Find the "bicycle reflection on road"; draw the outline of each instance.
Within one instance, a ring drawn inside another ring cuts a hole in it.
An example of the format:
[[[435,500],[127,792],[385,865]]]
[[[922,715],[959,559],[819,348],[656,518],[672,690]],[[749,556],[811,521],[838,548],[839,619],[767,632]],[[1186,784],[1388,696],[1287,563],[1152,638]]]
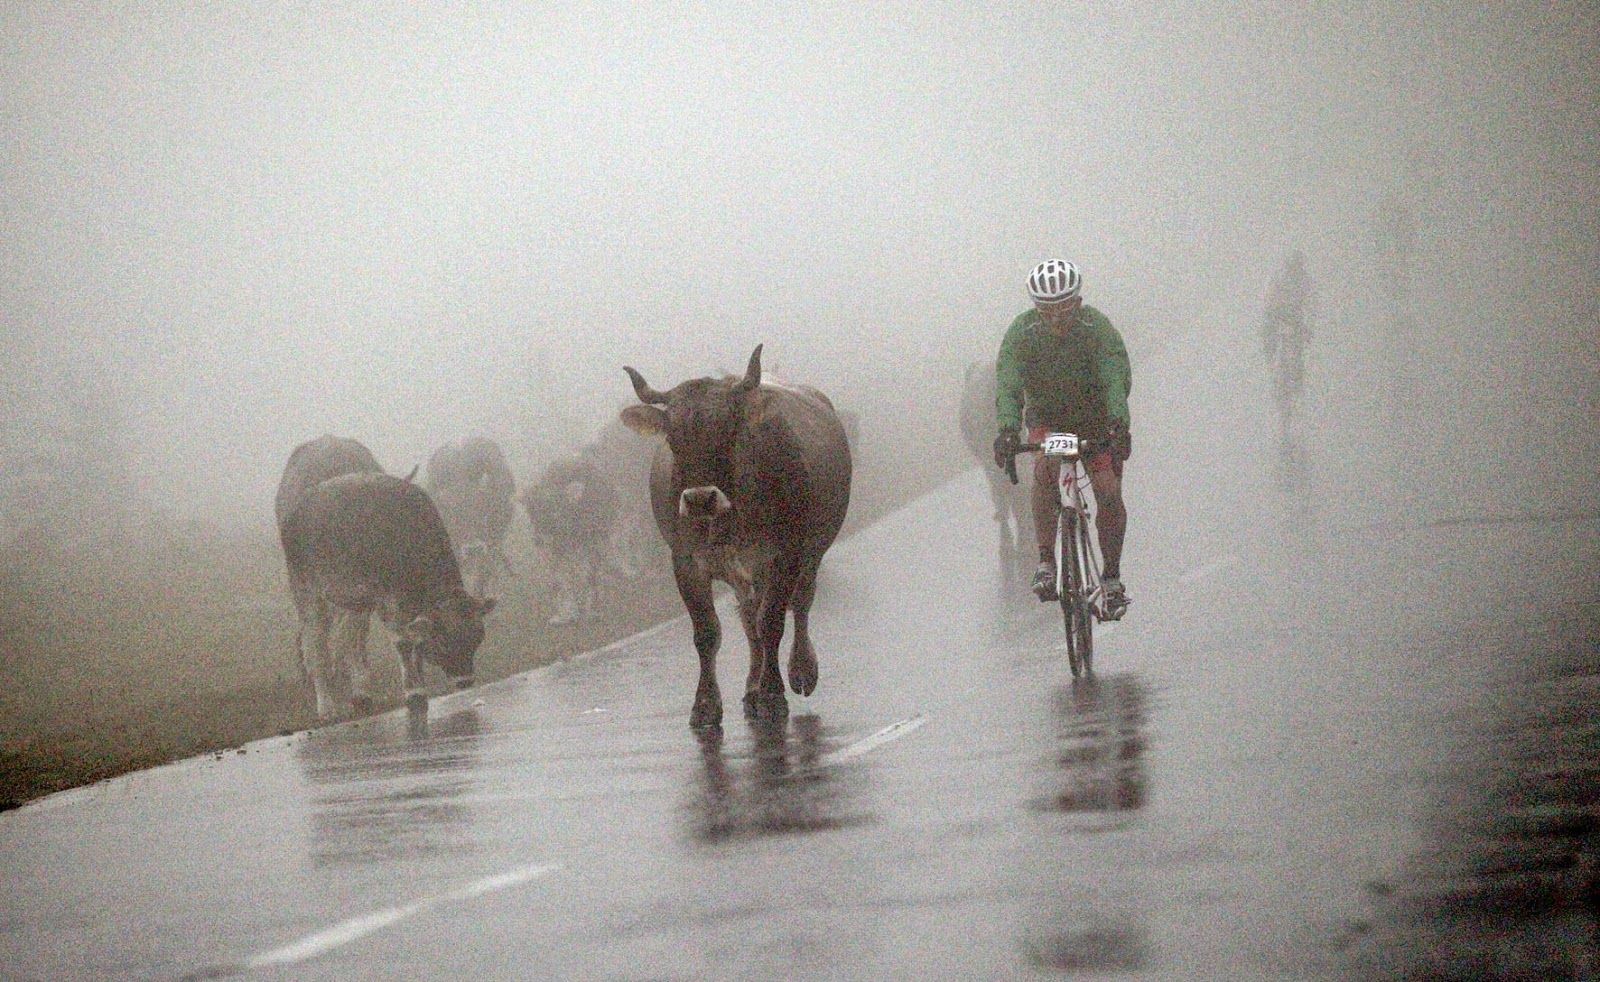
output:
[[[1060,780],[1059,790],[1030,802],[1035,811],[1078,816],[1065,830],[1071,833],[1114,834],[1133,825],[1133,814],[1147,805],[1149,784],[1144,763],[1149,705],[1149,691],[1134,675],[1090,676],[1052,692],[1051,711],[1059,731],[1051,781]],[[1081,870],[1045,889],[1051,901],[1041,904],[1023,935],[1024,956],[1031,965],[1051,971],[1084,972],[1140,972],[1154,957],[1141,901],[1132,887],[1113,878],[1083,877]]]
[[[1090,675],[1054,692],[1052,703],[1061,730],[1058,757],[1062,783],[1059,791],[1039,807],[1059,812],[1109,814],[1136,811],[1147,803],[1148,783],[1143,760],[1146,744],[1144,729],[1148,721],[1148,694],[1144,685],[1131,675],[1102,677]]]
[[[801,715],[788,720],[749,725],[752,742],[747,754],[726,755],[721,731],[699,732],[702,770],[695,795],[688,805],[691,833],[698,842],[717,843],[742,837],[822,831],[864,823],[870,816],[852,811],[847,768],[821,766],[825,731],[819,716]]]

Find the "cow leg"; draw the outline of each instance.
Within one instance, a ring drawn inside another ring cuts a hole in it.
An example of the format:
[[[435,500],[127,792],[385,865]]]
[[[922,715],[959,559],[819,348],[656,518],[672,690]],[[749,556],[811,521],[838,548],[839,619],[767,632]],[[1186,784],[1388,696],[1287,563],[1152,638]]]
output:
[[[301,612],[302,627],[301,632],[302,660],[309,673],[315,695],[318,718],[325,721],[335,718],[339,714],[340,703],[334,692],[329,653],[329,639],[332,617],[328,604],[321,596],[311,596],[303,602],[297,597]]]
[[[722,578],[732,588],[737,601],[741,622],[748,643],[749,659],[746,687],[746,694],[756,691],[760,683],[762,668],[761,649],[759,639],[759,614],[762,583],[753,577],[749,569],[736,557],[731,557],[722,571]]]
[[[690,726],[696,729],[707,729],[721,726],[722,706],[716,675],[716,657],[721,637],[720,623],[715,611],[709,573],[690,555],[673,555],[673,565],[675,581],[691,620],[695,647],[699,657],[700,671],[696,695],[691,713]]]
[[[565,625],[577,619],[579,611],[579,597],[582,573],[581,560],[575,557],[571,549],[558,546],[553,551],[553,556],[557,582],[557,609],[548,622],[555,626]]]
[[[747,716],[754,720],[776,720],[786,717],[788,710],[778,655],[790,602],[800,577],[801,569],[800,556],[781,554],[775,560],[767,576],[757,620],[761,664],[759,681],[745,694],[745,708]]]
[[[788,671],[789,684],[792,691],[803,696],[812,695],[820,674],[814,649],[810,639],[808,626],[809,610],[815,596],[816,582],[820,561],[820,556],[816,561],[807,562],[802,568],[795,590],[791,605],[794,613],[794,638],[790,655]]]
[[[366,612],[345,612],[340,627],[345,633],[342,650],[347,653],[347,663],[350,682],[350,704],[355,713],[363,715],[371,712],[374,705],[370,687],[370,668],[368,648],[371,615]]]
[[[1018,537],[1013,526],[1015,514],[1010,501],[1009,487],[997,473],[984,468],[995,509],[998,538],[998,557],[1002,588],[1008,592],[1015,574]]]
[[[992,471],[987,466],[983,469],[994,509],[994,519],[1004,528],[1010,512],[1007,491],[1008,486],[1004,479],[997,470]]]
[[[397,640],[395,645],[400,662],[402,674],[402,681],[407,709],[412,712],[419,712],[426,709],[427,701],[426,685],[421,656],[412,642],[403,638]]]
[[[606,561],[608,565],[621,580],[630,581],[638,577],[638,572],[628,554],[628,544],[630,540],[630,519],[625,518],[618,522],[605,540]]]
[[[598,617],[599,611],[598,601],[601,584],[601,564],[603,560],[603,554],[598,544],[591,542],[585,551],[587,556],[585,584],[582,612],[583,619],[592,620]]]

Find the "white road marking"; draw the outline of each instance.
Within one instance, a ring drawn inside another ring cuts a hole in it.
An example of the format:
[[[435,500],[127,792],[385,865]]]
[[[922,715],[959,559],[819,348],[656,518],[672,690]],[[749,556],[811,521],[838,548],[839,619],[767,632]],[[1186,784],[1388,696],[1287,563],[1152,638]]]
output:
[[[926,723],[926,718],[920,714],[894,723],[870,735],[840,749],[824,755],[818,761],[818,766],[828,765],[860,756],[878,747],[911,733]]]
[[[1214,561],[1191,570],[1179,577],[1179,582],[1193,582],[1203,579],[1228,568],[1238,563],[1241,558],[1236,554],[1228,554]]]
[[[282,947],[251,956],[242,963],[247,970],[298,963],[321,955],[439,905],[469,899],[524,883],[558,870],[560,865],[541,865],[522,867],[474,881],[462,887],[431,898],[353,918],[314,933]]]

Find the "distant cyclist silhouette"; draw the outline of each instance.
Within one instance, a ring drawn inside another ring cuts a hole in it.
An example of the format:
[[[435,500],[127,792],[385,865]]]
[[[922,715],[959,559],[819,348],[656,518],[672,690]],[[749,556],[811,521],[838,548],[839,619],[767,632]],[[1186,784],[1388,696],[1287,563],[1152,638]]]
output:
[[[1311,338],[1310,319],[1313,292],[1303,252],[1297,249],[1290,253],[1270,285],[1260,331],[1263,356],[1268,366],[1279,427],[1278,444],[1281,484],[1295,486],[1301,478],[1303,449],[1298,435],[1298,422],[1306,377],[1306,356]]]

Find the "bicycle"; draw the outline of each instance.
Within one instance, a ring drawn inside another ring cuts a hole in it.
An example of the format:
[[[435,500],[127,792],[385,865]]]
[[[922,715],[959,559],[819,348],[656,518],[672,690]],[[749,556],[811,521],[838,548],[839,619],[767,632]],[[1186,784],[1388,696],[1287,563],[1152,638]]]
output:
[[[1062,608],[1070,671],[1075,678],[1091,673],[1093,662],[1093,624],[1096,619],[1105,619],[1098,552],[1089,531],[1092,517],[1083,488],[1089,481],[1081,460],[1092,452],[1092,446],[1073,433],[1048,433],[1040,443],[1025,443],[1017,445],[1017,453],[1038,452],[1060,459],[1058,486],[1061,504],[1057,522],[1055,554],[1057,595]],[[1007,474],[1014,485],[1018,482],[1014,455],[1008,463]]]

